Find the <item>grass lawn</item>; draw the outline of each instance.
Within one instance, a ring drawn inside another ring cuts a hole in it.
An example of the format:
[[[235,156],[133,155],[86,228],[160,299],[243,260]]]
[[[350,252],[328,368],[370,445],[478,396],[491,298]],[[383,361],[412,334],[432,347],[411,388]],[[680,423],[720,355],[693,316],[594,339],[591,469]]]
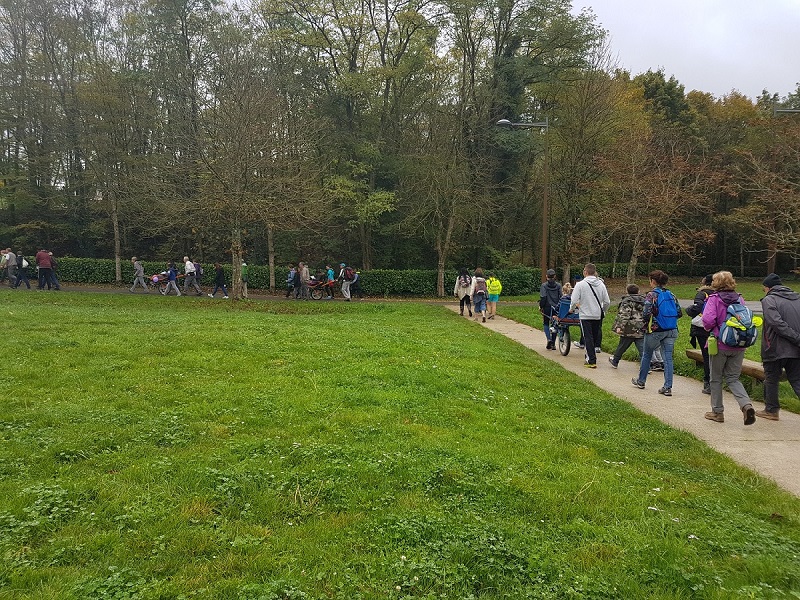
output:
[[[409,303],[229,302],[199,298],[0,291],[2,372],[0,388],[0,598],[101,599],[548,598],[795,598],[800,582],[800,501],[685,434],[670,428],[520,346],[439,306]]]

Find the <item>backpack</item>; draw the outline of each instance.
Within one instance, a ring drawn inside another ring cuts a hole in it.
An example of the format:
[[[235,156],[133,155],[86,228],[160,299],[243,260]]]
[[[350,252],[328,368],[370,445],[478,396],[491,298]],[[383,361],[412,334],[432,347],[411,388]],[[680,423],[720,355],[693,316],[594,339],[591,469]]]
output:
[[[653,306],[653,311],[659,331],[669,330],[677,328],[677,319],[681,316],[682,312],[673,294],[668,290],[662,290],[657,292],[656,302]]]
[[[621,332],[620,336],[629,337],[641,336],[644,329],[643,307],[644,303],[640,295],[635,299],[629,296],[621,301],[618,308],[618,312],[612,328],[614,332]]]
[[[193,264],[195,268],[195,273],[198,277],[203,275],[204,273],[202,266],[200,263],[193,263]]]
[[[462,287],[469,287],[471,284],[471,278],[468,274],[466,275],[459,276],[459,286]]]
[[[486,282],[483,278],[478,278],[476,277],[475,281],[475,285],[474,296],[483,295],[487,295],[488,293]]]
[[[727,318],[725,322],[720,326],[717,338],[720,343],[730,347],[748,347],[754,345],[758,338],[758,331],[754,320],[752,311],[741,302],[737,301],[727,306],[726,314]]]
[[[499,279],[495,278],[496,277],[491,277],[487,282],[487,291],[492,295],[499,295],[502,291],[502,285]]]
[[[355,272],[353,268],[349,266],[348,266],[344,268],[344,270],[343,277],[345,281],[353,281],[355,278]]]

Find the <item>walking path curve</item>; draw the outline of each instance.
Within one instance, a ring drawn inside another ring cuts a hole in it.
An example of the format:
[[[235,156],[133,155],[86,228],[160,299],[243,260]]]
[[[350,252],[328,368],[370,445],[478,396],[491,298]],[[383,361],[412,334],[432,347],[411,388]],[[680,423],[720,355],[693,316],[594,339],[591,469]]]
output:
[[[754,425],[744,426],[741,412],[733,396],[726,390],[724,400],[726,421],[722,424],[704,419],[704,413],[710,410],[709,396],[702,394],[702,382],[675,374],[672,398],[658,395],[657,390],[663,383],[663,373],[653,373],[648,377],[646,390],[639,390],[631,385],[631,378],[638,376],[638,363],[622,360],[616,370],[609,364],[606,353],[598,355],[598,369],[587,369],[584,365],[583,351],[574,348],[566,358],[557,351],[547,351],[543,331],[497,316],[482,325],[535,351],[542,356],[559,364],[565,369],[574,373],[673,427],[689,432],[715,449],[772,481],[800,498],[800,415],[784,411],[780,412],[780,421],[770,421],[758,418]],[[457,312],[459,306],[455,304],[447,307]],[[763,404],[754,402],[756,410],[763,408]]]

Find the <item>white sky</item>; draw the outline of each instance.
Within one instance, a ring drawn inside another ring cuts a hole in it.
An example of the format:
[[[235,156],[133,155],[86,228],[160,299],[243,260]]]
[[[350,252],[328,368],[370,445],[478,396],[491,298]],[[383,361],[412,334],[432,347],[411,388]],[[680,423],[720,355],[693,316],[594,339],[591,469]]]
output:
[[[782,97],[796,90],[800,77],[800,0],[572,0],[573,12],[578,13],[583,7],[591,7],[600,25],[609,32],[611,49],[620,67],[627,69],[633,75],[663,67],[667,79],[673,74],[687,92],[695,89],[710,93],[720,98],[735,89],[751,98],[755,98],[765,89]]]

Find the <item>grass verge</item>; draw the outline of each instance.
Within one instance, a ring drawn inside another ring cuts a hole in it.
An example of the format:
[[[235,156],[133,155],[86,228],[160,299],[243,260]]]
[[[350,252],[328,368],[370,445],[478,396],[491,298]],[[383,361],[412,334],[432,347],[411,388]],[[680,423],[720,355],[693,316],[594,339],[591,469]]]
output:
[[[800,589],[800,501],[681,432],[675,431],[522,347],[440,307],[407,303],[225,303],[206,299],[84,294],[0,294],[0,310],[6,326],[0,344],[5,367],[0,378],[0,597],[5,598],[670,598],[773,597]]]

